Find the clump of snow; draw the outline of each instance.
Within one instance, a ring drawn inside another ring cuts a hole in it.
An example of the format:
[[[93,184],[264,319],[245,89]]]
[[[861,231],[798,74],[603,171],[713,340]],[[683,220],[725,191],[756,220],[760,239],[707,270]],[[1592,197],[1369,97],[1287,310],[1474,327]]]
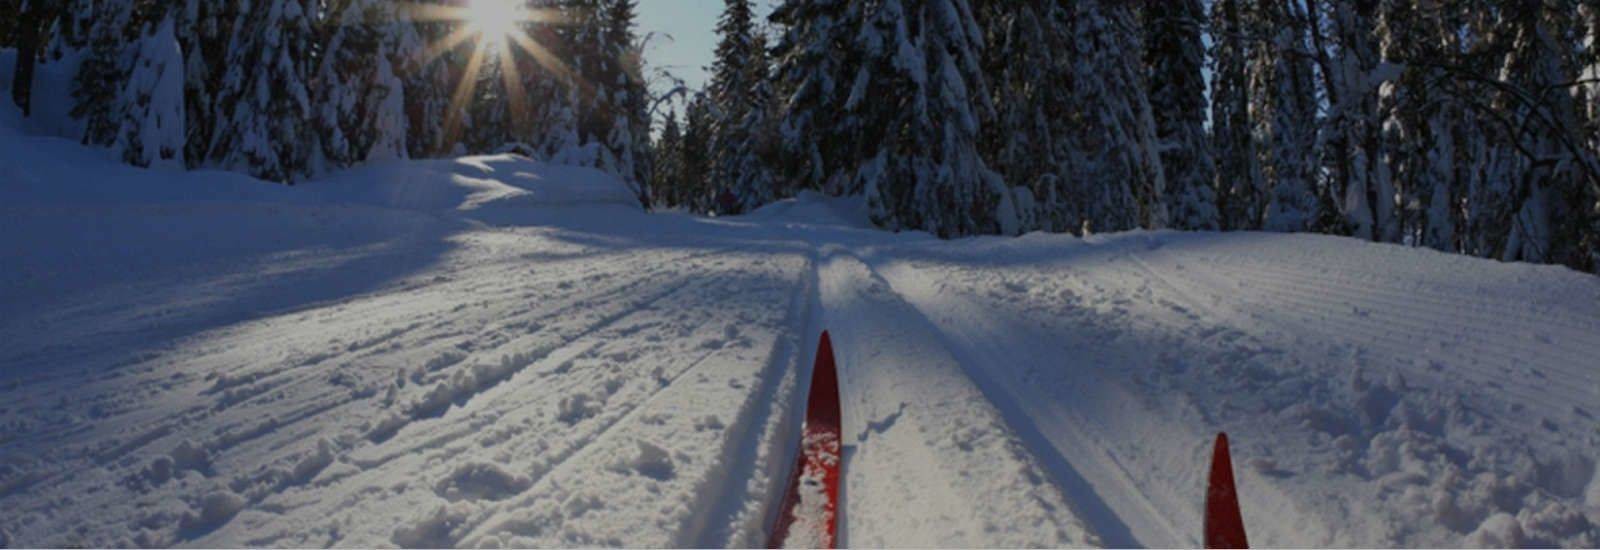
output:
[[[295,464],[290,477],[293,483],[302,484],[308,483],[326,468],[333,463],[335,459],[333,443],[324,437],[318,440],[316,449],[303,457]]]
[[[637,441],[637,454],[625,463],[625,468],[638,474],[655,480],[662,481],[670,480],[676,475],[674,462],[670,453],[662,447],[641,439]]]
[[[212,531],[230,520],[246,506],[246,502],[244,498],[234,492],[224,489],[209,493],[200,501],[198,510],[192,510],[181,519],[180,530],[191,535]]]
[[[587,393],[579,391],[564,397],[559,401],[556,418],[568,424],[573,424],[600,413],[604,405],[604,401],[591,396]]]
[[[210,471],[210,454],[208,449],[186,438],[175,448],[170,453],[173,465],[177,471],[191,470],[202,472]]]
[[[448,476],[435,484],[435,491],[443,498],[453,501],[466,499],[481,500],[501,500],[526,490],[533,484],[528,476],[513,474],[497,464],[477,462],[469,462],[459,466]]]
[[[392,543],[402,548],[447,548],[456,546],[456,541],[465,535],[465,529],[470,527],[466,520],[475,508],[470,502],[459,502],[439,506],[427,513],[395,528],[391,539]]]
[[[161,484],[166,482],[172,478],[174,473],[174,462],[172,458],[168,456],[158,456],[152,460],[145,471],[144,477],[149,482],[153,484]]]

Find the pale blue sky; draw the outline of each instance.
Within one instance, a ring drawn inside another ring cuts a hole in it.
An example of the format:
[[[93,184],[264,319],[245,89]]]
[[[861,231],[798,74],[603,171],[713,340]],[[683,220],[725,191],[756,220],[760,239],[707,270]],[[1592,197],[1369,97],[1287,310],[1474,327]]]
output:
[[[724,0],[640,0],[638,7],[638,32],[643,36],[654,34],[650,39],[645,52],[646,62],[653,75],[655,68],[664,68],[683,80],[694,90],[702,87],[708,77],[705,69],[710,65],[717,40],[715,26],[724,8]],[[767,17],[778,0],[755,0],[757,20],[764,25]],[[657,87],[665,87],[665,83],[657,83]]]

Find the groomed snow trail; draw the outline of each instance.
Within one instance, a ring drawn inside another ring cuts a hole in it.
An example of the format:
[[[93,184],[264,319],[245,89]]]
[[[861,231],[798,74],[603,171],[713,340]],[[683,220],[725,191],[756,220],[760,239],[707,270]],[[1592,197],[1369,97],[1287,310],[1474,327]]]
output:
[[[90,546],[710,547],[761,545],[789,472],[818,333],[830,330],[840,371],[845,440],[841,543],[858,546],[1196,546],[1211,435],[1229,431],[1250,540],[1268,546],[1600,545],[1600,405],[1600,279],[1555,267],[1502,264],[1346,239],[1293,235],[1139,232],[1081,239],[1051,234],[948,242],[863,228],[859,206],[810,196],[734,219],[698,219],[585,199],[569,205],[539,186],[544,177],[593,177],[499,156],[351,174],[320,189],[335,199],[263,199],[255,181],[208,199],[87,204],[0,188],[0,251],[19,267],[0,280],[0,546]],[[147,173],[117,167],[99,175],[65,163],[45,174],[65,182],[140,181]],[[68,147],[0,136],[23,151]],[[574,198],[617,194],[575,185]]]

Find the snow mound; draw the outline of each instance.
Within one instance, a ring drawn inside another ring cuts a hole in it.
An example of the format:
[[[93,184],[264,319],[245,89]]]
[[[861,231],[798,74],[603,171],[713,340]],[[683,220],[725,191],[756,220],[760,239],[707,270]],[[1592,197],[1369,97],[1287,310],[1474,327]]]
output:
[[[808,190],[800,192],[796,197],[777,201],[757,209],[739,218],[753,220],[768,220],[844,226],[853,228],[872,229],[876,227],[871,223],[865,198],[861,196],[832,197]]]
[[[512,221],[503,210],[543,206],[610,205],[639,209],[639,200],[622,181],[596,169],[540,162],[512,154],[436,160],[393,161],[351,169],[305,185],[312,189],[312,194],[326,201],[352,203],[399,209],[429,211],[451,211],[493,216],[497,221]]]

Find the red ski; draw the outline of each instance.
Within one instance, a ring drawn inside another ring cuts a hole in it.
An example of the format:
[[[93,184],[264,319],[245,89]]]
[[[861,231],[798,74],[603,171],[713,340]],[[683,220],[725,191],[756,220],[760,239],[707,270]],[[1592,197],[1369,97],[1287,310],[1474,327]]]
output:
[[[825,330],[821,336],[805,413],[800,452],[777,517],[770,532],[768,548],[835,548],[837,512],[841,464],[841,418],[837,371],[829,335]]]
[[[1205,506],[1204,547],[1209,549],[1224,548],[1249,548],[1236,493],[1227,436],[1219,432],[1215,441]]]

